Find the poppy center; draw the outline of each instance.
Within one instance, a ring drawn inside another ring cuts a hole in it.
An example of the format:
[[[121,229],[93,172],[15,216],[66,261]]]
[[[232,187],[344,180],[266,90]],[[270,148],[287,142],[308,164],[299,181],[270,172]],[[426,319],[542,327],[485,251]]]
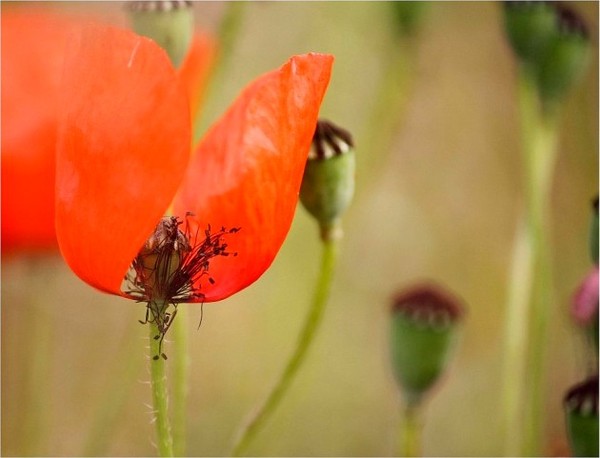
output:
[[[177,305],[182,302],[203,302],[204,295],[200,290],[203,276],[212,284],[216,282],[209,274],[210,260],[217,256],[238,255],[227,250],[228,246],[224,240],[226,236],[237,232],[239,228],[227,229],[223,227],[218,231],[213,231],[209,225],[201,235],[197,229],[192,233],[190,218],[194,215],[187,213],[185,221],[175,216],[163,217],[133,261],[126,275],[123,290],[128,296],[138,301],[147,303],[146,317],[142,324],[153,323],[157,326],[159,333],[155,338],[162,341],[177,313]],[[159,351],[160,355],[166,359],[165,355]]]

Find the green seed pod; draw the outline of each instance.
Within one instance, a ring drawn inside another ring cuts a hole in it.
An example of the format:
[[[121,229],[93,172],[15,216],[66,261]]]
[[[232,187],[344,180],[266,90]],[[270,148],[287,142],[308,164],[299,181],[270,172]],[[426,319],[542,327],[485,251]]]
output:
[[[319,223],[323,240],[329,240],[341,236],[340,221],[341,216],[351,202],[354,192],[355,170],[355,157],[353,149],[353,141],[350,133],[327,121],[319,120],[315,133],[311,150],[304,173],[300,193],[300,199],[303,206]]]
[[[564,401],[564,407],[565,411],[567,432],[573,456],[584,457],[599,457],[599,430],[598,407],[598,393],[599,385],[597,375],[590,378],[584,382],[571,388],[566,395]]]
[[[557,20],[555,31],[544,53],[540,55],[540,59],[537,69],[537,82],[542,100],[545,105],[550,105],[558,101],[566,94],[569,89],[581,79],[590,60],[590,45],[586,28],[584,23],[575,13],[563,6],[555,5]]]
[[[391,354],[394,373],[408,405],[416,405],[446,370],[457,336],[458,325],[464,315],[464,308],[460,300],[437,286],[426,284],[414,287],[399,294],[393,301],[391,325]]]
[[[597,196],[593,203],[593,207],[591,220],[590,224],[589,239],[590,237],[589,243],[591,255],[592,260],[595,265],[598,265],[599,255],[599,200]]]
[[[555,28],[556,20],[554,8],[545,2],[533,2],[505,1],[504,6],[505,29],[510,43],[515,53],[525,64],[536,66],[541,56],[545,54],[547,48],[555,33]]]
[[[183,61],[191,42],[194,28],[194,16],[191,2],[180,0],[166,0],[164,1],[136,1],[128,2],[127,7],[133,30],[137,33],[148,37],[152,39],[167,52],[173,64],[177,69]]]

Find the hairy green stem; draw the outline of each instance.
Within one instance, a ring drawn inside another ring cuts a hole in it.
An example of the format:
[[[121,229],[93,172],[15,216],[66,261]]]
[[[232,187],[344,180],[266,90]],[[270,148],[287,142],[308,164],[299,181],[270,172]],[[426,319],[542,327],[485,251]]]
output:
[[[323,240],[321,267],[320,273],[314,294],[311,308],[298,339],[296,347],[283,372],[263,404],[243,428],[233,448],[232,456],[242,456],[254,438],[274,412],[291,385],[298,371],[302,365],[321,323],[331,287],[337,255],[337,239]]]
[[[543,377],[548,325],[552,310],[552,283],[550,247],[547,235],[548,206],[556,157],[557,128],[554,115],[543,111],[534,83],[524,72],[519,78],[519,95],[521,122],[521,134],[525,164],[524,171],[526,200],[524,213],[519,220],[513,252],[505,325],[504,380],[504,409],[505,453],[512,456],[521,455],[540,455],[540,434],[542,427],[542,412],[544,393]]]
[[[186,415],[187,398],[189,390],[189,371],[188,330],[187,323],[188,321],[187,310],[180,308],[172,325],[173,340],[173,358],[171,358],[172,364],[173,400],[173,451],[175,456],[186,456],[187,413]]]
[[[155,357],[161,354],[160,343],[160,339],[155,338],[160,334],[158,328],[154,322],[149,322],[150,360],[149,359],[151,378],[151,383],[153,403],[153,411],[157,434],[157,445],[160,456],[165,457],[173,457],[173,443],[168,415],[167,377],[165,367],[165,360],[159,356],[156,360]]]
[[[419,418],[420,410],[419,405],[408,405],[403,409],[400,427],[400,445],[399,456],[410,457],[416,457],[421,456],[421,447],[422,425]]]

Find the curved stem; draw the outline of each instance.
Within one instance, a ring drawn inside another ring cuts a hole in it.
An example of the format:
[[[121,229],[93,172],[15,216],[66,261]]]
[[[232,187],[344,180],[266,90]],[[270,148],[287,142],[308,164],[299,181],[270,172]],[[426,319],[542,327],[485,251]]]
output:
[[[416,457],[421,456],[421,446],[422,426],[419,419],[419,406],[415,405],[407,405],[402,413],[402,418],[400,436],[400,447],[399,456],[412,457]]]
[[[173,323],[173,353],[172,364],[173,374],[173,448],[174,456],[186,456],[186,443],[187,421],[186,408],[189,389],[188,377],[189,373],[188,332],[187,321],[187,310],[180,308],[178,311],[177,318]]]
[[[317,332],[323,316],[330,290],[337,256],[337,240],[324,240],[322,247],[322,257],[320,274],[309,313],[300,334],[296,347],[283,372],[264,403],[252,417],[242,430],[233,448],[232,456],[241,456],[275,410],[288,390],[304,360]]]
[[[167,379],[165,367],[165,362],[161,357],[154,359],[155,355],[160,355],[159,340],[154,338],[159,334],[158,328],[154,322],[149,322],[150,360],[151,385],[156,428],[158,441],[157,445],[160,456],[165,457],[173,457],[173,444],[168,416],[168,408]]]

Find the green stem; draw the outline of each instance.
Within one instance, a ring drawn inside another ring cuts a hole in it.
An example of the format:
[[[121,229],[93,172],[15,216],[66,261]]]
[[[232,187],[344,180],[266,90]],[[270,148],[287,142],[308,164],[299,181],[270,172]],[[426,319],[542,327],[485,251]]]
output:
[[[186,408],[189,389],[189,362],[188,343],[187,310],[180,308],[177,313],[177,317],[172,324],[173,342],[172,375],[173,381],[173,451],[175,456],[186,456],[186,443],[187,421]]]
[[[160,340],[155,338],[159,333],[158,328],[154,322],[149,322],[150,360],[150,367],[153,404],[158,443],[158,450],[161,457],[173,457],[173,443],[168,416],[168,406],[167,383],[165,365],[165,361],[161,357],[154,359],[156,355],[160,355],[159,344]]]
[[[525,430],[525,438],[523,454],[527,456],[538,456],[542,454],[540,436],[543,429],[545,388],[544,382],[546,349],[548,342],[548,328],[554,307],[551,260],[551,250],[548,226],[548,215],[551,186],[556,156],[557,132],[551,119],[542,119],[536,144],[537,155],[531,175],[534,180],[530,208],[530,228],[536,262],[536,276],[534,280],[531,307],[530,343],[529,368],[529,390],[524,418]]]
[[[49,431],[48,399],[51,399],[50,390],[53,382],[52,377],[52,355],[55,350],[54,331],[56,327],[43,296],[40,292],[45,291],[52,280],[47,274],[52,271],[48,268],[49,258],[34,257],[25,260],[28,287],[24,292],[24,302],[27,320],[20,320],[18,324],[25,324],[20,329],[20,334],[24,339],[21,343],[22,352],[18,355],[26,362],[22,382],[24,390],[24,395],[21,406],[23,417],[20,425],[21,451],[23,456],[39,456],[43,451]]]
[[[368,118],[365,131],[359,138],[363,139],[362,144],[367,145],[373,155],[357,156],[357,168],[363,172],[359,175],[366,181],[380,171],[386,163],[394,140],[402,123],[403,116],[406,112],[407,104],[414,81],[417,52],[417,37],[406,37],[395,42],[393,51],[385,68],[375,96],[375,104]]]
[[[268,419],[272,415],[286,393],[303,363],[321,322],[329,294],[333,277],[337,255],[337,239],[323,240],[322,251],[321,270],[310,310],[299,337],[296,347],[283,372],[264,403],[243,428],[233,449],[232,456],[242,456],[256,435],[264,426]]]
[[[410,457],[416,457],[421,456],[421,447],[422,425],[419,419],[419,406],[415,405],[408,405],[403,410],[402,415],[400,437],[400,451],[399,456]]]
[[[30,339],[25,378],[25,385],[27,396],[25,400],[24,417],[22,428],[24,451],[24,456],[35,456],[41,454],[41,445],[46,438],[48,430],[47,402],[49,393],[48,381],[51,369],[52,332],[52,321],[48,315],[47,311],[41,308],[38,300],[34,299],[32,318],[27,325]],[[32,288],[31,291],[36,293],[43,290],[43,288]]]
[[[503,379],[504,393],[503,406],[504,410],[503,423],[505,438],[505,456],[518,456],[521,447],[522,413],[520,407],[523,402],[523,395],[525,377],[528,322],[529,311],[528,309],[532,286],[533,268],[533,252],[525,217],[522,215],[519,222],[515,242],[513,249],[511,271],[509,280],[507,309],[505,321],[504,340],[504,356]]]
[[[223,102],[223,81],[226,81],[226,74],[228,70],[233,50],[235,46],[243,23],[244,11],[247,6],[245,1],[229,1],[219,27],[217,34],[217,40],[219,47],[218,53],[208,82],[208,86],[203,109],[202,110],[202,118],[197,120],[194,132],[195,141],[206,131],[212,121],[203,115],[213,113],[221,108],[220,106]]]
[[[140,369],[142,360],[136,347],[140,335],[131,326],[126,329],[125,334],[121,340],[119,347],[126,351],[119,354],[119,358],[112,369],[110,374],[119,374],[118,378],[110,375],[108,387],[94,410],[94,417],[85,444],[82,456],[101,456],[106,455],[120,414],[130,395]],[[140,325],[136,322],[131,325]]]
[[[556,118],[551,114],[543,112],[534,83],[524,72],[519,78],[519,96],[521,120],[521,128],[525,165],[525,180],[526,210],[519,223],[513,254],[513,261],[510,279],[505,335],[504,398],[505,403],[504,422],[506,455],[539,455],[544,393],[543,381],[545,353],[549,320],[552,312],[552,282],[550,249],[547,232],[548,208],[557,150],[557,137]],[[525,374],[526,367],[530,372]]]

